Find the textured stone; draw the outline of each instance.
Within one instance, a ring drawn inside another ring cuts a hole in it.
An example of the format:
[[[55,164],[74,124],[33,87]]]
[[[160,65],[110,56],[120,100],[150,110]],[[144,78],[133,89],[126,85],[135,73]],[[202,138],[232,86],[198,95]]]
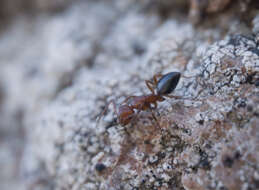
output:
[[[175,14],[184,18],[187,14],[180,12],[187,3],[182,1],[167,2],[149,1],[89,1],[75,3],[62,12],[52,15],[38,16],[34,18],[22,17],[17,19],[0,38],[0,94],[1,122],[0,126],[1,144],[4,148],[0,150],[1,173],[0,178],[1,189],[60,189],[88,190],[133,189],[186,189],[190,190],[203,189],[229,190],[258,188],[258,161],[259,91],[258,87],[259,75],[258,40],[256,34],[240,35],[242,31],[253,31],[244,24],[229,29],[230,34],[225,35],[226,28],[211,29],[206,27],[195,28],[187,19],[179,19]],[[180,71],[183,75],[173,95],[182,96],[182,99],[169,99],[158,104],[158,108],[154,112],[156,121],[150,112],[140,112],[132,122],[123,128],[115,122],[116,115],[111,104],[98,124],[97,118],[110,100],[114,99],[118,106],[128,95],[138,95],[149,93],[144,80],[151,79],[154,74],[171,72]],[[216,12],[224,8],[223,1],[216,1],[221,3]],[[253,33],[257,31],[254,18]],[[234,20],[228,20],[228,25],[232,24]],[[161,10],[167,10],[166,14],[162,14]],[[9,183],[14,184],[9,188]],[[174,14],[169,10],[175,10]]]

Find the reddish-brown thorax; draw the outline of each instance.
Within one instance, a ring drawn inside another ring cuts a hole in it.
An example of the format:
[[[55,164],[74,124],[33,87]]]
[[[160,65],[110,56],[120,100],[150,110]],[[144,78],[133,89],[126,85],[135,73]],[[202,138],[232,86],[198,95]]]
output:
[[[164,99],[162,96],[153,94],[149,94],[151,95],[133,96],[129,97],[125,103],[123,105],[119,106],[118,113],[118,118],[119,122],[121,125],[125,125],[129,123],[131,120],[134,114],[134,109],[141,111],[147,110],[150,109],[152,104],[156,107],[156,102],[159,101],[163,101]]]

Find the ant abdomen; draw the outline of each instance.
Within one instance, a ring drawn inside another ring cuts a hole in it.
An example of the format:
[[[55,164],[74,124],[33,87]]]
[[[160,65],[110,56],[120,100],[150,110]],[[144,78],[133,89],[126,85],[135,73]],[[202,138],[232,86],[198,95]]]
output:
[[[167,74],[166,74],[161,77],[157,83],[156,90],[157,94],[160,95],[166,95],[171,93],[176,87],[178,83],[181,76],[181,73],[177,72],[171,72]]]

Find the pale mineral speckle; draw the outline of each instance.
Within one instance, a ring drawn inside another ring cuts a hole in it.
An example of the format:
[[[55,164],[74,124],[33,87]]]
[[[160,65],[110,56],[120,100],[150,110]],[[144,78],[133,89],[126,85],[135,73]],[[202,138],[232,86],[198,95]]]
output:
[[[96,156],[92,158],[91,162],[95,164],[104,156],[104,152],[98,152],[100,153],[96,154]]]
[[[149,157],[149,162],[152,164],[158,161],[158,157],[155,155]]]
[[[160,176],[163,178],[163,181],[164,179],[167,183],[170,179],[170,176],[164,173]]]
[[[155,182],[155,178],[154,177],[150,177],[149,180],[150,184],[151,183]]]
[[[169,163],[164,163],[163,166],[163,170],[168,171],[169,171],[173,168],[172,167]]]
[[[156,172],[160,174],[161,173],[163,173],[163,168],[162,167],[158,167],[156,170]]]

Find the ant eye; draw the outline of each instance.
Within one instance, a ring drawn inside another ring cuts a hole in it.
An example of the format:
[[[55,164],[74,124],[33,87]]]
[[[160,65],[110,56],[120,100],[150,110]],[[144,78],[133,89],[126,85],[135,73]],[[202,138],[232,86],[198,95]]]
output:
[[[166,74],[158,81],[156,89],[158,94],[163,95],[170,94],[176,87],[179,81],[181,74],[178,72],[171,72],[167,74]]]

